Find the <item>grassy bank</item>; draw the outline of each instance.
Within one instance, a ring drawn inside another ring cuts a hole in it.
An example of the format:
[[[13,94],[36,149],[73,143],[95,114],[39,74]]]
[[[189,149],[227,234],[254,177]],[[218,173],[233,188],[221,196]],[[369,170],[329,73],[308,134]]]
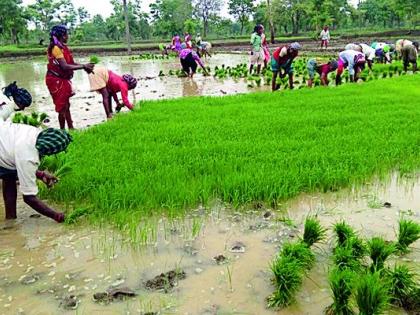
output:
[[[289,91],[278,93],[261,93],[223,97],[198,97],[142,103],[135,112],[121,115],[109,122],[75,134],[67,156],[68,163],[74,170],[47,196],[59,202],[92,206],[92,217],[111,219],[121,223],[132,215],[137,216],[160,212],[164,209],[176,212],[219,198],[236,206],[254,201],[274,202],[295,196],[299,193],[337,189],[365,181],[375,175],[388,174],[391,170],[412,171],[420,165],[420,109],[418,101],[420,97],[420,76],[416,75],[334,88]]]

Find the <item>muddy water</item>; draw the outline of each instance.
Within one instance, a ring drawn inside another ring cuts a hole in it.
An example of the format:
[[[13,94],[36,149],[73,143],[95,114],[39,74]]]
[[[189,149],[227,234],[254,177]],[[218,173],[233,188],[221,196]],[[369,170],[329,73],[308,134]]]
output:
[[[331,244],[330,240],[316,247],[317,263],[307,278],[294,306],[278,312],[265,309],[265,299],[272,291],[268,269],[269,263],[283,242],[296,238],[302,229],[302,223],[307,214],[317,214],[325,227],[343,218],[367,238],[378,234],[390,240],[395,238],[396,223],[402,214],[419,222],[420,212],[420,179],[411,179],[406,183],[394,177],[385,184],[373,184],[357,191],[344,191],[326,194],[305,195],[280,205],[281,210],[256,209],[247,214],[235,212],[220,205],[214,205],[211,210],[199,209],[193,212],[190,218],[172,222],[162,219],[150,220],[141,228],[148,233],[140,236],[137,244],[130,244],[128,236],[104,227],[63,227],[43,218],[34,218],[30,209],[20,203],[19,220],[12,224],[0,221],[0,314],[144,314],[148,312],[163,314],[284,314],[290,315],[307,314],[322,314],[323,309],[331,303],[326,278],[328,269]],[[187,277],[166,293],[148,291],[143,284],[158,274],[177,268],[185,270]],[[113,286],[127,286],[138,293],[137,297],[124,301],[115,301],[107,305],[95,303],[92,298],[94,293],[104,291]],[[419,242],[417,242],[412,253],[404,257],[404,261],[420,272]],[[80,303],[77,310],[65,310],[65,297],[75,295]],[[235,253],[230,250],[239,241],[244,247],[245,253]],[[227,260],[220,265],[212,258],[222,254]],[[384,201],[391,202],[391,209],[380,206]],[[295,226],[283,222],[285,217],[289,217]],[[399,310],[393,310],[390,314],[405,314]]]
[[[134,94],[130,93],[130,99],[140,100],[169,98],[186,96],[207,95],[222,95],[255,91],[268,90],[267,86],[256,88],[248,88],[246,83],[242,80],[235,81],[231,79],[220,80],[212,77],[207,77],[197,74],[194,79],[180,78],[173,76],[158,77],[160,69],[166,74],[171,70],[181,69],[178,59],[174,58],[167,60],[138,60],[130,61],[127,57],[121,56],[112,57],[101,57],[99,66],[105,66],[119,74],[131,73],[140,80]],[[5,62],[0,65],[0,88],[11,82],[17,81],[19,85],[26,88],[32,93],[34,100],[34,110],[45,112],[50,116],[52,127],[57,125],[56,116],[51,98],[44,82],[46,67],[45,60],[41,59],[34,60],[20,60],[12,62]],[[89,84],[87,76],[83,71],[76,71],[73,81],[73,86],[77,93],[71,100],[71,106],[76,128],[81,128],[104,121],[105,117],[102,105],[102,97],[89,91]],[[218,54],[205,61],[206,65],[213,67],[217,65],[236,65],[248,60],[247,55],[235,54]],[[89,60],[81,58],[76,61],[83,63]]]

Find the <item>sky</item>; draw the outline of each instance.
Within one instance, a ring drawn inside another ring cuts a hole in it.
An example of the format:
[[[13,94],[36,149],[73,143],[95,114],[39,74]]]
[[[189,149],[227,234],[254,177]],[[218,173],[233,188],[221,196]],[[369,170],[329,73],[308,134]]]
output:
[[[102,16],[107,17],[111,15],[112,11],[112,6],[109,1],[105,0],[71,0],[76,8],[82,6],[86,8],[90,14],[92,16],[97,14],[101,14]],[[141,0],[142,7],[145,12],[149,12],[149,4],[155,1],[152,0]],[[222,16],[228,16],[227,9],[227,0],[224,0],[224,7],[222,11]],[[35,0],[23,0],[24,5],[31,4],[35,2]],[[352,4],[357,4],[357,0],[351,0]]]

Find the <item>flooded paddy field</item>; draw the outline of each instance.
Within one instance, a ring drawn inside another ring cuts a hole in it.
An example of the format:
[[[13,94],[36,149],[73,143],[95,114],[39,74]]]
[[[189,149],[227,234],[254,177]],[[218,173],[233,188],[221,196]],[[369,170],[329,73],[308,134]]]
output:
[[[375,182],[357,190],[346,190],[332,193],[304,195],[270,209],[258,203],[240,211],[217,203],[207,209],[198,208],[182,219],[148,218],[140,224],[142,232],[134,239],[107,226],[62,226],[40,217],[20,202],[18,222],[0,222],[0,314],[228,314],[320,314],[332,302],[326,276],[331,265],[332,224],[343,219],[364,237],[382,236],[387,240],[395,240],[399,217],[403,216],[418,222],[420,215],[420,178],[402,179],[394,176],[384,183]],[[294,305],[281,311],[266,309],[266,297],[272,293],[269,264],[284,243],[298,238],[302,233],[302,224],[307,215],[317,215],[323,226],[328,228],[328,239],[315,248],[317,263],[308,275]],[[419,272],[420,251],[418,242],[412,245],[412,252],[398,260]],[[394,309],[389,314],[405,314],[402,310]]]
[[[236,81],[232,79],[218,80],[212,76],[206,77],[198,74],[192,79],[173,76],[157,77],[161,70],[167,74],[171,70],[177,70],[181,68],[179,60],[173,57],[165,60],[131,60],[127,57],[120,56],[101,57],[99,66],[105,66],[118,74],[131,73],[140,80],[133,93],[129,93],[130,101],[140,101],[140,106],[142,100],[153,100],[189,96],[214,96],[270,90],[271,86],[265,86],[249,88],[243,80]],[[9,82],[17,81],[19,86],[25,87],[33,96],[34,104],[30,109],[47,113],[51,120],[50,126],[58,126],[57,119],[51,97],[45,84],[46,60],[39,59],[20,60],[4,62],[0,66],[0,87],[6,86]],[[88,77],[84,71],[76,71],[72,82],[76,94],[71,100],[71,109],[76,128],[84,128],[105,121],[105,115],[102,103],[102,97],[98,94],[90,91]],[[204,61],[206,65],[212,67],[224,65],[234,65],[248,61],[248,56],[240,54],[218,54]],[[76,58],[76,61],[82,63],[89,62],[87,58]]]

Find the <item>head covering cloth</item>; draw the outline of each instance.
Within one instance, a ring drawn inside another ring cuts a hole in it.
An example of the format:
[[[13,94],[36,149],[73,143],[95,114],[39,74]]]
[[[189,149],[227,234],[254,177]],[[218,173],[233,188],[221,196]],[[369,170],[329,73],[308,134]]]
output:
[[[16,81],[14,81],[14,82],[3,88],[3,94],[10,99],[11,97],[15,103],[20,107],[21,107],[25,108],[30,106],[32,102],[32,97],[30,93],[25,89],[23,88],[19,88],[16,83]]]
[[[51,128],[49,128],[42,131],[38,136],[35,146],[41,156],[46,156],[56,154],[66,150],[72,139],[71,135],[64,130]]]

